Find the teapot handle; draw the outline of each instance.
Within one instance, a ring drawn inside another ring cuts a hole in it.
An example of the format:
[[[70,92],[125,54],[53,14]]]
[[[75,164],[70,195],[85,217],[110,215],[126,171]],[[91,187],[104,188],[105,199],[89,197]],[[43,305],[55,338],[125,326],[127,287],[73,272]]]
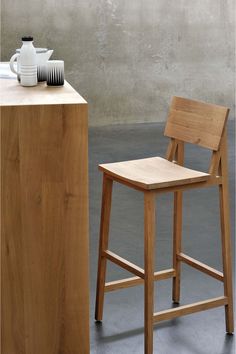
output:
[[[14,61],[19,57],[20,53],[15,53],[11,58],[9,63],[10,65],[10,67],[11,71],[17,75],[21,74],[19,73],[15,70],[14,64]]]

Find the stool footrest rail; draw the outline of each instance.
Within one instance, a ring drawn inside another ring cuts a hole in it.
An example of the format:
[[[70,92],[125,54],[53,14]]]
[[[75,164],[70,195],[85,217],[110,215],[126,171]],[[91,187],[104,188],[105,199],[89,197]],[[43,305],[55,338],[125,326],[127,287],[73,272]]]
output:
[[[207,300],[194,303],[177,307],[178,308],[173,308],[155,313],[154,314],[153,319],[154,323],[166,320],[169,320],[178,317],[198,312],[203,311],[217,307],[224,306],[228,304],[228,298],[224,296],[214,298]]]
[[[114,263],[132,273],[136,275],[141,278],[144,278],[144,270],[136,265],[130,262],[114,253],[108,250],[105,251],[104,250],[102,256]]]
[[[223,273],[201,262],[183,253],[181,253],[177,255],[178,259],[179,260],[196,269],[218,280],[223,282],[224,281],[224,277]]]
[[[105,292],[113,291],[126,288],[144,284],[144,279],[141,278],[137,276],[138,277],[125,278],[125,279],[108,282],[105,285]],[[166,279],[175,277],[175,270],[171,268],[172,269],[168,269],[160,271],[154,273],[154,281],[164,280]]]

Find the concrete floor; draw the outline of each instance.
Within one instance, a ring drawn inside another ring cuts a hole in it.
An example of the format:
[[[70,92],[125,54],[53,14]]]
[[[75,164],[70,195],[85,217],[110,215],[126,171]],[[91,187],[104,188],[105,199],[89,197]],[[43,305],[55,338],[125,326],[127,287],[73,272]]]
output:
[[[102,323],[94,323],[94,310],[97,266],[97,258],[102,179],[102,175],[97,169],[98,163],[110,162],[154,156],[165,156],[168,139],[163,137],[164,124],[146,124],[111,126],[90,129],[89,151],[90,171],[90,255],[91,293],[91,354],[142,354],[144,345],[143,326],[143,285],[110,293],[105,295],[104,318]],[[218,308],[160,323],[154,327],[154,354],[234,354],[234,336],[225,335],[224,308]],[[183,248],[185,253],[202,261],[220,270],[222,269],[219,224],[219,209],[217,187],[184,192]],[[110,249],[138,265],[143,266],[143,194],[115,183],[114,187],[110,236]],[[171,268],[172,246],[172,194],[161,195],[157,200],[156,270]],[[183,304],[223,295],[223,288],[221,283],[183,264],[182,269],[182,290],[181,303]],[[208,151],[188,144],[186,151],[186,165],[203,171],[207,170],[210,155]],[[229,128],[229,156],[231,199],[231,213],[232,235],[234,235],[234,124],[230,121]],[[156,282],[155,311],[171,307],[171,280]],[[108,262],[107,280],[113,280],[133,276]]]

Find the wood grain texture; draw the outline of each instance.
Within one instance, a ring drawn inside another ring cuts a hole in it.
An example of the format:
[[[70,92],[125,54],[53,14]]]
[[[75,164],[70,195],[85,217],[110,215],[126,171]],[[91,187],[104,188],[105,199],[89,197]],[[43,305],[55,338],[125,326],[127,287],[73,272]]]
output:
[[[155,235],[156,225],[155,216],[155,192],[145,192],[144,195],[144,330],[145,334],[144,349],[145,354],[153,354],[153,323],[154,301],[154,265]]]
[[[183,262],[196,269],[218,280],[223,282],[224,280],[224,278],[223,273],[201,262],[183,253],[181,253],[177,255],[178,259],[178,260]]]
[[[64,105],[1,106],[1,149],[1,173],[2,181],[1,185],[2,227],[1,238],[2,254],[2,280],[1,284],[2,300],[2,354],[72,354],[89,354],[89,313],[88,278],[88,228],[87,141],[87,104]]]
[[[175,269],[176,275],[173,279],[172,292],[172,299],[174,303],[179,303],[180,299],[180,293],[181,263],[179,260],[177,255],[181,252],[182,244],[182,213],[183,195],[182,191],[174,192],[174,206],[173,229],[173,268]],[[178,164],[178,165],[183,166],[184,164],[184,142],[178,142],[176,146],[175,155],[174,153],[174,158]]]
[[[108,282],[105,285],[105,292],[113,291],[122,289],[139,285],[143,285],[144,281],[145,280],[137,276],[136,277],[126,278],[125,279]],[[175,270],[173,269],[168,269],[160,271],[154,273],[154,281],[158,281],[167,279],[171,278],[175,276]]]
[[[193,170],[180,166],[161,157],[152,157],[150,158],[134,160],[99,165],[100,170],[113,177],[113,176],[144,189],[155,189],[171,187],[172,186],[189,184],[208,180],[209,174]]]
[[[112,197],[112,193],[113,181],[104,174],[103,177],[103,181],[102,204],[101,210],[100,231],[99,251],[98,260],[97,285],[96,295],[95,316],[96,321],[101,321],[103,317],[104,294],[105,290],[105,284],[106,270],[107,260],[103,253],[104,251],[108,249],[109,235],[110,218]]]
[[[228,107],[225,107],[187,99],[179,97],[173,97],[165,130],[164,135],[169,137],[178,139],[186,142],[195,144],[214,150],[218,150],[222,134],[225,126],[229,111]]]
[[[16,80],[6,79],[0,78],[0,106],[4,106],[29,105],[42,105],[75,104],[86,104],[86,102],[81,95],[77,92],[72,87],[66,80],[64,86],[58,87],[50,87],[45,84],[47,83],[41,83],[34,87],[24,87],[19,84]]]
[[[221,155],[219,167],[219,172],[222,177],[222,183],[219,187],[220,214],[221,231],[222,253],[223,264],[224,284],[224,295],[228,298],[228,302],[225,307],[226,332],[230,333],[234,333],[234,324],[233,301],[233,291],[232,276],[233,278],[232,269],[232,256],[231,252],[232,246],[231,247],[230,224],[229,195],[228,180],[228,167],[227,144],[227,133],[226,128],[222,138],[220,153],[221,151]]]
[[[155,313],[153,318],[154,322],[156,322],[173,319],[174,318],[187,315],[194,313],[211,309],[217,307],[226,305],[228,301],[226,297],[224,296],[206,300],[186,305],[180,306],[176,308],[173,308]]]
[[[20,211],[21,205],[20,180],[19,145],[19,121],[14,115],[13,108],[8,111],[9,119],[1,113],[1,301],[1,333],[2,337],[1,344],[2,354],[11,353],[25,354],[25,336],[24,313],[24,289],[23,278],[24,270],[22,262],[23,256],[23,239],[21,215]]]
[[[144,278],[144,270],[138,266],[128,261],[123,258],[112,252],[107,250],[103,252],[104,257],[105,257],[112,262],[118,265],[128,271],[142,278]]]

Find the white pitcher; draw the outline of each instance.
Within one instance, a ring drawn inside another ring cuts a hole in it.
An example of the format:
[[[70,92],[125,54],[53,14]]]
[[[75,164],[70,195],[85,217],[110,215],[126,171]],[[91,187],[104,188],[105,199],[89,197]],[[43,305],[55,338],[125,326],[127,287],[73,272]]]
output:
[[[37,81],[39,82],[46,81],[47,69],[47,62],[51,56],[53,52],[53,50],[49,50],[46,48],[35,48],[36,50],[36,54],[37,74]],[[10,60],[10,67],[11,69],[17,76],[18,81],[20,82],[21,63],[21,59],[20,54],[21,49],[16,49],[16,54],[13,55]],[[17,67],[15,71],[14,63],[16,59]]]
[[[33,86],[37,85],[37,73],[36,52],[35,48],[33,45],[33,37],[23,37],[22,40],[23,43],[19,53],[17,53],[11,58],[10,63],[10,67],[12,71],[18,75],[20,74],[20,81],[22,86]],[[13,61],[17,58],[18,58],[20,66],[20,72],[14,70]]]

